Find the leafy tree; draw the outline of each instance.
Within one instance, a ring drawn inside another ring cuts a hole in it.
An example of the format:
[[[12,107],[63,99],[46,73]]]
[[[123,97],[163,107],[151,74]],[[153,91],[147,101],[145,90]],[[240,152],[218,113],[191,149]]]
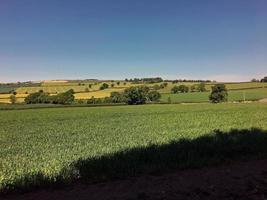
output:
[[[174,86],[171,90],[172,93],[178,93],[179,91],[179,87],[178,86]]]
[[[148,100],[154,102],[159,101],[160,97],[161,99],[161,94],[159,92],[155,91],[149,91],[147,95]]]
[[[24,101],[26,102],[24,103],[31,104],[37,104],[39,100],[38,100],[41,94],[41,92],[35,92],[37,93],[33,93],[27,96]]]
[[[205,92],[206,91],[205,84],[206,83],[202,82],[198,85],[198,88],[197,88],[199,92]]]
[[[210,93],[209,100],[213,103],[218,103],[227,101],[228,95],[228,93],[225,85],[223,84],[217,84],[212,87],[211,95]]]
[[[119,80],[116,84],[119,86],[120,84]]]
[[[17,100],[16,96],[14,94],[10,96],[10,100],[11,104],[15,104]]]
[[[92,84],[89,84],[89,88],[91,89],[92,88]]]
[[[192,92],[195,92],[196,90],[196,86],[194,85],[193,84],[190,88],[191,93]]]
[[[95,104],[95,99],[93,95],[91,98],[87,100],[87,104]]]
[[[185,85],[178,85],[180,86],[175,86],[171,89],[172,93],[179,93],[177,92],[185,93],[189,92],[189,87],[188,87]]]
[[[104,83],[100,86],[100,90],[103,90],[108,88],[110,86],[106,83]]]
[[[74,91],[72,88],[71,90],[67,90],[69,91],[62,93],[57,94],[59,95],[54,96],[55,100],[54,103],[59,104],[69,104],[73,103],[75,98],[74,95]]]
[[[267,82],[267,76],[265,76],[262,80],[261,78],[261,82]]]
[[[120,103],[124,102],[124,98],[123,94],[122,94],[118,92],[111,92],[110,99],[111,97],[111,102],[114,103]]]
[[[123,85],[126,85],[128,83],[124,82]]]
[[[111,86],[112,88],[116,85],[112,83]]]
[[[185,85],[182,85],[178,86],[178,91],[182,93],[186,93],[189,92],[189,87]]]
[[[136,104],[144,104],[146,102],[147,94],[148,94],[149,88],[142,86],[138,86],[140,87],[130,87],[126,89],[125,90],[124,92],[125,102],[130,105]]]

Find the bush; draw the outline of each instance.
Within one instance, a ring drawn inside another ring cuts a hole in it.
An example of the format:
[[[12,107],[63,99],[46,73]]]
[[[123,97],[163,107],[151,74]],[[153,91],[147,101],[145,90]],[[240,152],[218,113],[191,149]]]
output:
[[[206,91],[205,84],[204,82],[203,82],[199,84],[197,89],[198,89],[199,92],[205,92]]]
[[[175,86],[171,89],[172,93],[179,93],[177,92],[185,93],[189,92],[189,87],[188,87],[185,85],[181,85],[179,86]]]
[[[111,92],[110,99],[111,97],[111,102],[114,103],[121,103],[125,101],[124,96],[122,93],[116,92]]]
[[[209,97],[209,100],[213,103],[218,103],[227,101],[228,93],[225,85],[223,84],[217,84],[212,87],[212,91]]]
[[[261,78],[261,82],[267,82],[267,76],[265,76],[262,80]]]
[[[178,93],[179,91],[179,87],[178,86],[174,86],[171,90],[172,93]]]
[[[45,93],[41,91],[34,93],[31,94],[25,98],[25,103],[30,104],[45,103],[62,104],[70,104],[74,102],[74,92],[72,89],[68,91],[63,93],[59,93],[58,95],[51,96],[50,97],[48,93]]]
[[[141,86],[137,87],[132,87],[125,89],[124,93],[125,101],[127,104],[131,105],[136,104],[134,105],[143,104],[146,102],[147,96],[149,89],[149,88],[144,86]]]
[[[106,83],[104,83],[100,86],[100,90],[103,90],[108,88],[110,86]]]
[[[160,97],[161,99],[161,94],[159,92],[155,91],[151,91],[149,92],[148,92],[147,96],[148,100],[154,102],[159,101]]]
[[[11,104],[15,104],[17,100],[16,96],[14,94],[10,96],[10,100]]]

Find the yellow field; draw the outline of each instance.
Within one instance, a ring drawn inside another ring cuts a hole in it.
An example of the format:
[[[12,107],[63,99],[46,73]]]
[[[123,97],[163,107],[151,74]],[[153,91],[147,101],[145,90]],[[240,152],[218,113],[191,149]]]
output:
[[[125,89],[121,88],[111,88],[113,89],[108,89],[99,91],[84,93],[76,93],[75,95],[75,99],[89,99],[93,97],[96,98],[101,98],[108,97],[110,96],[111,92],[118,91],[116,92],[121,92]]]
[[[76,100],[77,99],[89,99],[93,97],[96,98],[102,98],[109,97],[112,91],[122,92],[125,88],[110,88],[110,89],[95,91],[90,92],[86,92],[78,93],[74,94]],[[10,98],[11,94],[0,94],[0,103],[10,103]],[[24,98],[28,96],[28,94],[19,94],[19,92],[16,96],[17,98],[17,102],[20,103],[24,101]],[[54,94],[50,94],[52,95],[56,95],[55,92]]]
[[[4,98],[6,99],[0,99],[0,103],[7,103],[7,104],[11,103],[9,98]],[[24,98],[17,98],[17,101],[15,102],[19,103],[23,103],[24,102]]]

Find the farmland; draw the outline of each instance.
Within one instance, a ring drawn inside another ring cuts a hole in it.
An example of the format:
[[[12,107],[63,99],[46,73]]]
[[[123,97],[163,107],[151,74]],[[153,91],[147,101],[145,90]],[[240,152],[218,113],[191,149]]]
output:
[[[0,144],[0,190],[11,190],[15,188],[30,188],[36,185],[44,185],[53,182],[70,180],[79,177],[88,181],[108,179],[110,177],[133,175],[141,171],[174,167],[198,167],[218,163],[226,159],[236,159],[237,157],[255,155],[262,156],[267,153],[266,144],[267,115],[267,104],[252,103],[254,104],[220,104],[216,105],[208,104],[200,105],[154,105],[78,108],[54,108],[0,111]],[[213,141],[214,131],[219,129],[225,133],[225,137],[220,137]],[[226,134],[232,129],[238,129],[242,133],[234,132],[234,140],[230,139],[231,134]],[[175,143],[181,141],[180,145],[177,153]],[[255,127],[259,129],[250,131],[241,131]],[[172,155],[161,155],[160,152],[172,153]],[[191,152],[190,156],[183,153]],[[242,138],[238,139],[237,134]]]
[[[162,84],[163,83],[147,84],[134,84],[130,82],[120,81],[97,81],[95,82],[91,81],[53,81],[49,82],[45,82],[31,86],[29,83],[26,88],[22,83],[21,86],[16,85],[11,88],[17,92],[16,98],[18,103],[22,103],[25,97],[32,93],[42,90],[53,95],[64,92],[68,90],[73,89],[75,93],[75,99],[89,99],[93,97],[98,98],[102,98],[110,96],[110,92],[116,91],[120,92],[127,88],[131,86],[144,85],[151,87]],[[246,100],[258,100],[267,97],[266,89],[267,87],[267,83],[255,82],[245,82],[241,83],[225,83],[228,90],[230,90],[229,95],[229,101],[240,101],[244,99],[243,93],[246,95]],[[206,89],[209,91],[205,93],[197,93],[199,92],[184,94],[171,94],[171,90],[175,85],[179,85],[184,84],[190,87],[190,86],[200,84],[195,82],[182,82],[173,84],[172,82],[167,82],[167,86],[165,88],[157,90],[162,94],[162,102],[166,102],[169,96],[173,103],[201,102],[207,102],[208,98],[209,92],[214,83],[206,83]],[[0,94],[0,103],[10,103],[10,94],[6,93],[4,94]],[[103,90],[98,89],[104,83],[108,83],[110,87],[113,84],[113,87]],[[8,87],[1,85],[0,90],[2,86],[3,91],[7,92],[6,88],[10,88],[11,86]]]
[[[191,93],[171,94],[162,94],[162,97],[161,101],[164,102],[168,102],[168,98],[170,97],[171,103],[191,103],[208,102],[209,100],[209,92],[199,92],[197,93]],[[247,101],[253,101],[261,99],[267,97],[267,88],[262,88],[258,89],[249,89],[237,90],[233,90],[228,92],[228,99],[230,102],[237,101],[243,101],[245,97],[246,102]]]

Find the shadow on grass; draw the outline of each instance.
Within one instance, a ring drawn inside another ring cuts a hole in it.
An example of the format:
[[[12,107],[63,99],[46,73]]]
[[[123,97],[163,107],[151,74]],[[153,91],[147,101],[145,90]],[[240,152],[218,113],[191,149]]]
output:
[[[212,166],[235,160],[257,158],[267,158],[267,131],[259,129],[253,128],[252,129],[232,130],[228,132],[223,132],[216,130],[210,134],[204,135],[194,139],[182,139],[178,141],[173,141],[168,144],[160,145],[153,145],[145,147],[135,148],[121,151],[116,153],[94,158],[82,159],[74,162],[67,168],[63,169],[59,175],[51,178],[46,177],[41,173],[30,175],[26,175],[10,184],[5,185],[1,192],[20,191],[30,190],[37,187],[56,186],[71,182],[78,179],[78,180],[91,183],[124,178],[144,174],[159,174],[174,169],[179,169],[198,168],[208,166]]]

